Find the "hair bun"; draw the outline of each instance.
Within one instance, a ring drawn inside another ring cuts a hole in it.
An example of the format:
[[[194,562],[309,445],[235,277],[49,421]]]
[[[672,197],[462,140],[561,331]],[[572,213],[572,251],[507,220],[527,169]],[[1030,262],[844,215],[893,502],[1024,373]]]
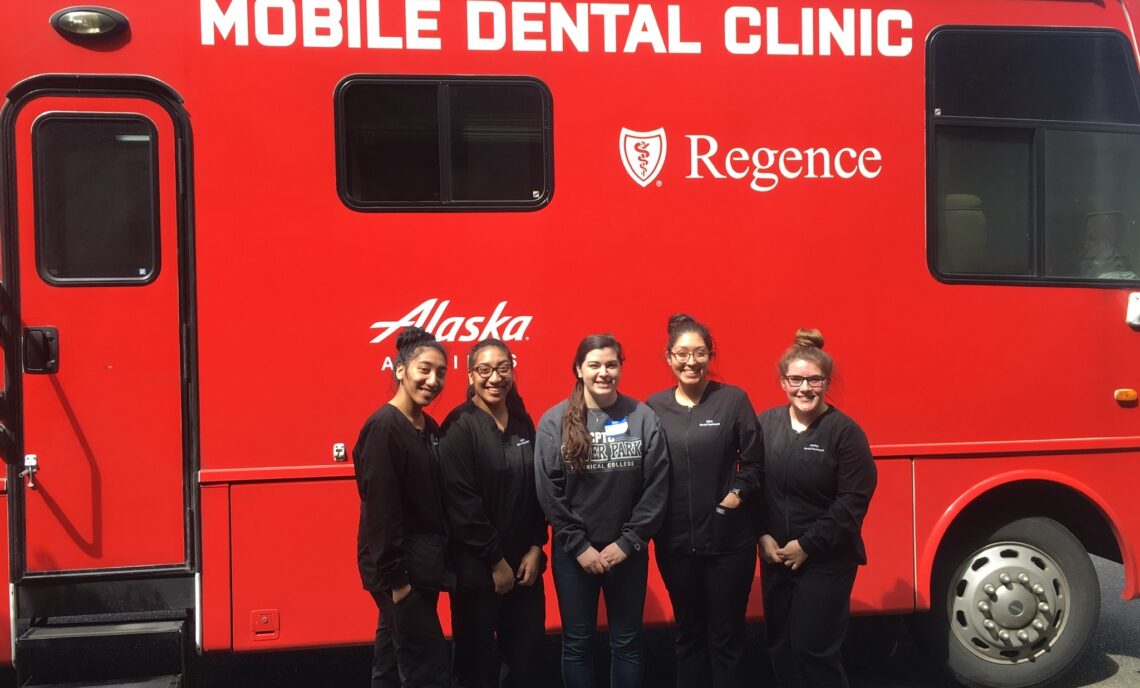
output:
[[[421,345],[436,341],[435,336],[421,328],[415,326],[411,326],[403,329],[397,337],[396,342],[397,350],[403,351],[408,347],[417,347]]]
[[[687,314],[683,313],[676,313],[669,318],[667,325],[668,332],[672,332],[677,327],[696,322],[693,318]]]
[[[799,328],[796,333],[793,344],[794,347],[803,348],[812,347],[817,348],[822,350],[824,346],[824,339],[821,332],[817,329],[807,329]]]

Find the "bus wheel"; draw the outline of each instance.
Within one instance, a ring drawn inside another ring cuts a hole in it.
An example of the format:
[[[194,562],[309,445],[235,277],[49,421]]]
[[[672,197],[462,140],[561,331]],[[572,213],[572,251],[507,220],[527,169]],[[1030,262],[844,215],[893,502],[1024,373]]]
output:
[[[1020,518],[939,558],[939,565],[934,573],[932,611],[916,619],[919,639],[931,657],[940,663],[958,682],[971,687],[1022,688],[1044,686],[1061,676],[1078,658],[1087,645],[1099,617],[1100,589],[1093,564],[1080,542],[1066,527],[1050,518]]]

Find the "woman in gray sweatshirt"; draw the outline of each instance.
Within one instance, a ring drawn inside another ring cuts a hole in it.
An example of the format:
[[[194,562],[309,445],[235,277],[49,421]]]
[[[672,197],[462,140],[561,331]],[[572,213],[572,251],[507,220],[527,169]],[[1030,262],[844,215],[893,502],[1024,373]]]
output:
[[[640,688],[643,674],[641,630],[648,568],[648,543],[662,524],[668,495],[668,450],[656,416],[646,405],[617,392],[623,358],[620,343],[610,335],[593,335],[581,340],[572,366],[576,382],[570,398],[547,411],[539,422],[535,455],[538,498],[553,528],[552,569],[563,629],[562,673],[566,688],[593,687],[593,640],[597,627],[598,594],[604,590],[611,643],[611,688]]]

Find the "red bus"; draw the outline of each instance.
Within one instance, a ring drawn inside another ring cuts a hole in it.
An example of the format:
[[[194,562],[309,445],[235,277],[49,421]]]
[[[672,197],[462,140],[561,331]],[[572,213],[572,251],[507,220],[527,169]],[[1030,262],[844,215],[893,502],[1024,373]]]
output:
[[[1086,644],[1097,619],[1100,593],[1088,552],[1124,563],[1123,599],[1140,596],[1140,513],[1134,493],[1140,462],[1140,104],[1137,47],[1129,1],[980,0],[834,3],[655,0],[613,3],[489,0],[114,0],[100,8],[30,0],[5,5],[0,33],[3,218],[0,287],[3,349],[4,563],[11,594],[0,599],[0,659],[36,681],[107,677],[120,667],[60,660],[62,648],[101,648],[126,634],[152,645],[150,674],[178,674],[184,655],[370,643],[376,613],[355,569],[356,495],[347,453],[365,416],[389,397],[395,330],[417,323],[448,342],[456,379],[430,412],[439,418],[461,398],[463,356],[473,340],[498,335],[516,350],[521,389],[536,414],[569,394],[572,347],[584,333],[610,330],[626,345],[623,391],[642,398],[672,382],[663,358],[665,318],[684,310],[709,323],[723,347],[718,374],[749,391],[757,409],[781,402],[773,364],[797,326],[820,327],[839,366],[832,399],[867,430],[878,462],[879,486],[864,528],[870,563],[860,571],[852,600],[856,615],[915,615],[927,648],[960,682],[982,686],[1037,686],[1061,674]],[[646,622],[670,623],[668,596],[652,571]],[[585,272],[605,287],[586,295],[574,286]]]

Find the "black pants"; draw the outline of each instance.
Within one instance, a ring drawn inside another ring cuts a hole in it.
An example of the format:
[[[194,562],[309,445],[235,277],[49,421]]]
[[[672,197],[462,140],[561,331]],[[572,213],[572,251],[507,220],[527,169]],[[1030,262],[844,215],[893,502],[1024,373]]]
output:
[[[493,589],[461,589],[451,594],[452,629],[455,649],[453,665],[457,688],[531,688],[540,684],[536,671],[545,633],[545,601],[542,576],[531,587],[517,585],[505,595],[497,595]],[[500,657],[507,673],[500,682]],[[496,654],[496,635],[498,650]]]
[[[768,649],[778,681],[785,688],[847,688],[848,683],[842,663],[842,648],[848,624],[851,594],[857,570],[857,565],[828,565],[815,569],[808,565],[794,572],[781,565],[762,563],[762,580]]]
[[[390,592],[372,592],[379,609],[379,619],[375,639],[371,683],[372,688],[449,688],[449,650],[443,635],[437,611],[438,591],[413,587],[411,592],[397,604],[392,601]]]
[[[681,688],[738,688],[746,683],[740,673],[746,641],[746,607],[755,572],[756,556],[755,547],[746,547],[737,552],[719,555],[698,556],[668,553],[662,548],[657,549],[657,563],[670,597],[677,623],[676,642],[676,687]]]

